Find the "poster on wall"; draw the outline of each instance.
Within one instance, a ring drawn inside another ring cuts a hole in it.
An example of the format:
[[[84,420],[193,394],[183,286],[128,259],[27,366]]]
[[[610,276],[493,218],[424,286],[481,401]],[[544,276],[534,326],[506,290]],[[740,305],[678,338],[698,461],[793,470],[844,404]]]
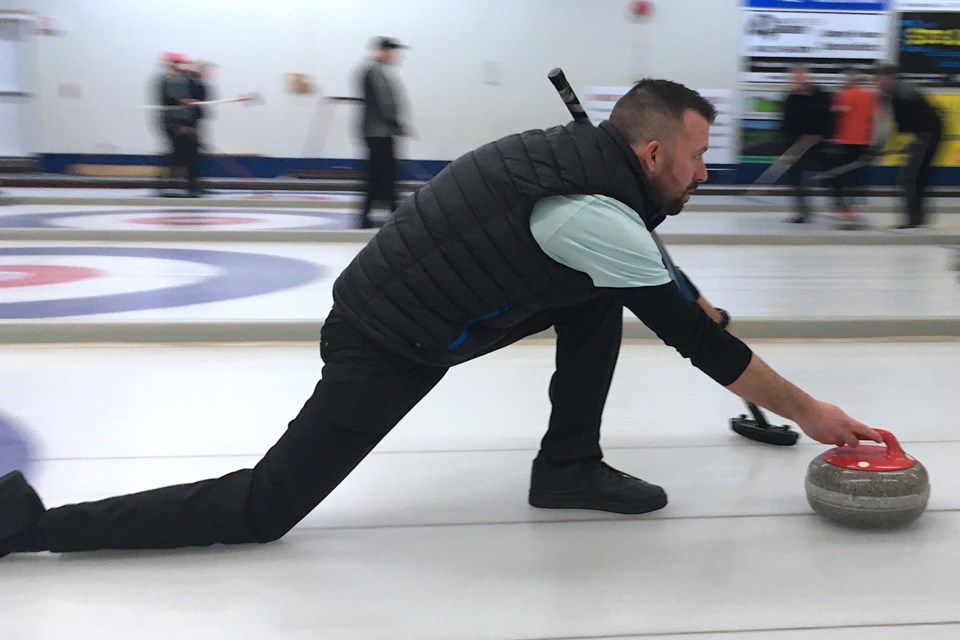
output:
[[[937,13],[919,12],[901,13],[899,23],[899,51],[898,62],[903,78],[920,85],[942,87],[960,87],[960,12]]]
[[[894,11],[902,12],[915,11],[960,11],[960,0],[894,0],[893,5]]]
[[[785,151],[786,147],[780,131],[785,93],[780,91],[771,91],[749,90],[741,93],[742,103],[740,111],[742,115],[741,128],[740,163],[770,163]]]
[[[773,91],[743,91],[742,96],[741,149],[740,162],[744,164],[770,163],[785,151],[787,146],[780,133],[780,129],[785,93]],[[933,162],[934,166],[949,167],[960,167],[960,95],[950,94],[928,94],[929,98],[939,109],[944,119],[945,127],[944,135]],[[884,149],[885,153],[878,158],[876,163],[882,166],[903,166],[906,162],[906,154],[897,152],[905,150],[914,137],[910,134],[898,133],[891,137]]]
[[[810,11],[838,11],[861,12],[883,12],[889,8],[890,0],[745,0],[744,6],[750,8]],[[960,0],[946,0],[949,1],[960,2]]]
[[[741,80],[748,83],[787,83],[790,67],[801,64],[809,68],[815,81],[828,84],[841,82],[841,73],[846,66],[867,71],[879,61],[889,59],[889,48],[887,2],[819,2],[812,0],[793,2],[775,2],[771,0],[748,0],[741,14],[741,51],[742,65]],[[789,5],[791,10],[780,9]]]
[[[710,102],[717,111],[717,116],[710,128],[710,133],[705,161],[709,165],[718,165],[733,164],[735,160],[736,123],[733,92],[729,90],[715,89],[697,89],[698,93]],[[608,119],[615,103],[632,87],[587,87],[584,101],[584,107],[592,122],[597,123]]]
[[[587,87],[583,102],[585,110],[591,121],[595,124],[608,119],[615,104],[631,87],[594,87]]]

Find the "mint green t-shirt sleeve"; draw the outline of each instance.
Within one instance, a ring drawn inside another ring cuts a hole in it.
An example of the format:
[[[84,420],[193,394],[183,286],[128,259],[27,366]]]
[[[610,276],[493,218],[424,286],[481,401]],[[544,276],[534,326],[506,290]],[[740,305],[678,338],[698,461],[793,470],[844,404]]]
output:
[[[530,223],[531,232],[543,251],[554,260],[568,267],[588,274],[596,287],[627,288],[658,286],[671,281],[656,244],[637,213],[624,204],[612,198],[595,195],[548,196],[536,204],[532,213]]]

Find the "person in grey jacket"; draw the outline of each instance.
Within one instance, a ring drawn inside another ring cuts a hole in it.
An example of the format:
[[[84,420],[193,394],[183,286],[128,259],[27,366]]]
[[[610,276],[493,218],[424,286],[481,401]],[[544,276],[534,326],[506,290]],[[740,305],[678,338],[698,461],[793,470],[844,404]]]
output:
[[[392,212],[396,209],[397,203],[394,183],[396,175],[395,137],[404,135],[406,131],[402,117],[402,105],[401,85],[388,68],[397,62],[397,49],[407,48],[392,38],[380,37],[374,41],[374,57],[362,69],[359,80],[363,106],[361,125],[361,135],[368,149],[368,179],[360,226],[366,228],[374,226],[369,214],[375,205],[387,207]]]

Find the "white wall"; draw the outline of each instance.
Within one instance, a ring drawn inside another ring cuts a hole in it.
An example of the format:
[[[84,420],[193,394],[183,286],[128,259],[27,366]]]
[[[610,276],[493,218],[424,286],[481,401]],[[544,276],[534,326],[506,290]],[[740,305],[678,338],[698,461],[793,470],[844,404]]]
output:
[[[176,51],[220,64],[213,83],[220,98],[255,90],[265,94],[265,106],[228,105],[217,108],[210,141],[223,152],[292,157],[359,157],[352,106],[331,106],[317,96],[294,96],[286,93],[283,74],[300,71],[314,76],[324,95],[356,95],[353,77],[373,35],[391,35],[411,45],[397,71],[407,90],[416,137],[406,144],[404,156],[423,159],[449,159],[478,144],[520,129],[549,126],[569,119],[545,76],[553,66],[562,66],[574,87],[626,85],[646,75],[674,79],[694,87],[734,89],[737,83],[739,0],[655,0],[654,15],[634,20],[629,11],[631,0],[21,0],[22,8],[53,19],[65,32],[59,36],[37,36],[36,79],[40,129],[35,151],[53,153],[156,153],[162,148],[149,111],[137,107],[152,102],[151,80],[161,51]],[[502,85],[483,84],[484,70],[492,64],[501,71]],[[60,95],[70,84],[79,87],[79,96]]]

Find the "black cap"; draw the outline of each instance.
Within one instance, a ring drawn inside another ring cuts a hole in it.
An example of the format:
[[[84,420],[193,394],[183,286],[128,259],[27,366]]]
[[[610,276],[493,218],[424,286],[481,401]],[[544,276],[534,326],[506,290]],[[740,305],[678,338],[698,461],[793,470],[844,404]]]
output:
[[[410,47],[402,44],[395,39],[388,37],[379,37],[374,40],[376,49],[405,49]]]

